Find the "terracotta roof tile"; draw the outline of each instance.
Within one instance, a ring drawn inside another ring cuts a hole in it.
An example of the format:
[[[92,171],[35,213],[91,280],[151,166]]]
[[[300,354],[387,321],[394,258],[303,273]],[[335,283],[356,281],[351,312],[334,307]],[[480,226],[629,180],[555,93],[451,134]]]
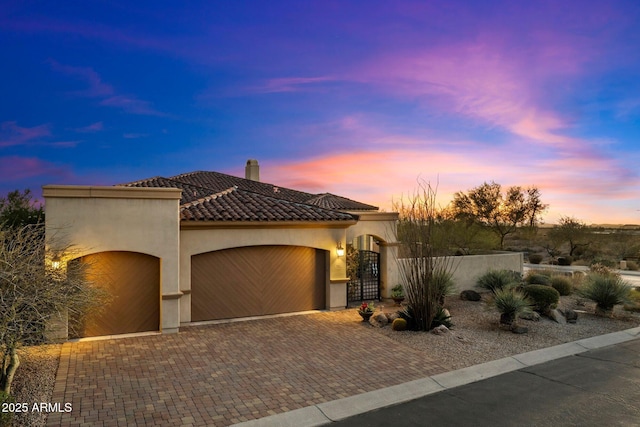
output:
[[[181,207],[181,219],[189,221],[339,221],[356,219],[358,217],[341,211],[378,210],[375,206],[365,204],[346,198],[327,193],[317,195],[215,172],[198,171],[179,175],[168,178],[155,177],[120,185],[130,187],[153,187],[178,188],[182,190]]]
[[[329,193],[325,193],[316,196],[306,201],[307,204],[319,206],[327,209],[348,210],[377,210],[377,207],[356,201]]]
[[[185,220],[208,221],[256,221],[260,222],[283,221],[347,221],[356,219],[355,216],[345,213],[321,208],[314,206],[292,202],[247,191],[233,187],[181,206],[181,219]]]

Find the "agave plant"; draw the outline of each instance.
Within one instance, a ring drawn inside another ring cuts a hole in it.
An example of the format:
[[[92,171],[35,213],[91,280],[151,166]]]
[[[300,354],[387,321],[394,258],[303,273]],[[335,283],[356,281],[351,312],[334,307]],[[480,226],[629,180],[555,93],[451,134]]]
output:
[[[500,289],[511,287],[521,282],[521,276],[518,272],[507,270],[490,270],[478,278],[476,286],[490,291],[494,293]]]
[[[492,300],[492,304],[497,310],[501,314],[500,319],[500,324],[512,325],[520,314],[532,313],[532,303],[523,292],[511,287],[506,287],[504,288],[496,289]]]
[[[586,278],[585,282],[579,290],[579,295],[596,303],[596,314],[604,315],[610,313],[615,305],[624,303],[628,301],[632,287],[618,275],[598,273],[590,273]]]

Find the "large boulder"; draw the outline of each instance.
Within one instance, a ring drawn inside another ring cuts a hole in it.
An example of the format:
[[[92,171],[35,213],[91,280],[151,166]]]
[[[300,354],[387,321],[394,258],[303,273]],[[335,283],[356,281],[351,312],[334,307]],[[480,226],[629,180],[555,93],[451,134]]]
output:
[[[460,298],[461,300],[470,301],[480,301],[481,299],[481,295],[477,292],[473,290],[463,290],[460,294]]]
[[[567,322],[566,318],[564,316],[559,309],[552,309],[547,312],[548,317],[553,320],[560,324],[566,324]]]
[[[373,314],[369,320],[369,323],[374,326],[378,327],[382,327],[388,324],[388,319],[385,313],[381,312],[378,312]]]
[[[386,313],[387,318],[389,323],[393,323],[394,320],[398,318],[399,318],[399,316],[398,312],[392,312],[390,313]]]
[[[436,335],[443,335],[448,333],[449,331],[449,329],[444,325],[439,325],[431,330],[432,333]]]
[[[569,309],[560,309],[559,311],[562,313],[565,318],[567,323],[576,323],[578,318],[578,313],[573,310]]]

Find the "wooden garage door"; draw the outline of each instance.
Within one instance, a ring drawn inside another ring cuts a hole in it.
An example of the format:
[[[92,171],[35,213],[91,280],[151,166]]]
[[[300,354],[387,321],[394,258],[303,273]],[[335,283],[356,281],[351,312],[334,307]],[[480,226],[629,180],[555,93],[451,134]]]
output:
[[[86,337],[152,331],[158,331],[160,323],[160,263],[158,258],[148,255],[130,252],[114,251],[94,254],[83,257],[78,260],[88,264],[87,276],[95,285],[107,290],[111,296],[111,300],[99,314],[90,314],[81,321],[79,336]]]
[[[326,271],[325,252],[314,248],[283,246],[254,246],[216,251],[198,255],[192,257],[192,321],[199,321],[291,312],[325,308],[325,285]]]

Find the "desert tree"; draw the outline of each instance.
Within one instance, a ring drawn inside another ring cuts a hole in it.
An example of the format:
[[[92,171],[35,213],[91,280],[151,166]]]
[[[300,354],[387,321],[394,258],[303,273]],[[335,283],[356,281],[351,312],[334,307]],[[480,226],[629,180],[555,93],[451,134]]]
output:
[[[504,249],[504,241],[506,236],[516,232],[519,227],[535,227],[540,221],[541,215],[548,206],[541,202],[539,190],[535,187],[525,188],[518,186],[509,187],[503,192],[501,185],[492,181],[491,183],[485,183],[466,192],[455,192],[452,204],[454,210],[458,218],[464,218],[476,221],[492,230],[500,239],[500,249]]]
[[[46,241],[44,233],[44,223],[19,227],[0,227],[0,348],[2,355],[0,363],[0,390],[9,393],[13,379],[20,363],[17,351],[21,345],[47,342],[47,330],[54,321],[71,316],[79,317],[90,310],[97,310],[107,298],[103,291],[96,287],[88,280],[85,273],[88,264],[73,261],[64,266],[60,265],[62,260],[71,259],[73,255],[73,248],[60,242]]]
[[[34,201],[30,190],[27,189],[22,192],[18,190],[9,192],[6,197],[0,197],[0,225],[4,224],[10,227],[21,227],[25,225],[44,222],[44,211],[43,207]]]
[[[398,236],[404,258],[398,260],[399,275],[405,292],[406,302],[408,307],[407,311],[413,319],[416,328],[420,330],[429,330],[438,311],[442,290],[439,285],[439,279],[448,275],[452,269],[452,259],[447,256],[436,256],[446,254],[448,249],[445,243],[434,238],[436,225],[439,215],[439,209],[436,204],[437,189],[431,186],[428,182],[418,180],[418,187],[414,192],[394,203],[394,209],[399,213]]]
[[[583,222],[578,219],[571,217],[564,216],[559,219],[559,224],[553,227],[548,233],[548,237],[556,246],[560,246],[566,243],[569,249],[568,254],[573,257],[579,249],[584,249],[590,245],[592,233],[588,226]]]

